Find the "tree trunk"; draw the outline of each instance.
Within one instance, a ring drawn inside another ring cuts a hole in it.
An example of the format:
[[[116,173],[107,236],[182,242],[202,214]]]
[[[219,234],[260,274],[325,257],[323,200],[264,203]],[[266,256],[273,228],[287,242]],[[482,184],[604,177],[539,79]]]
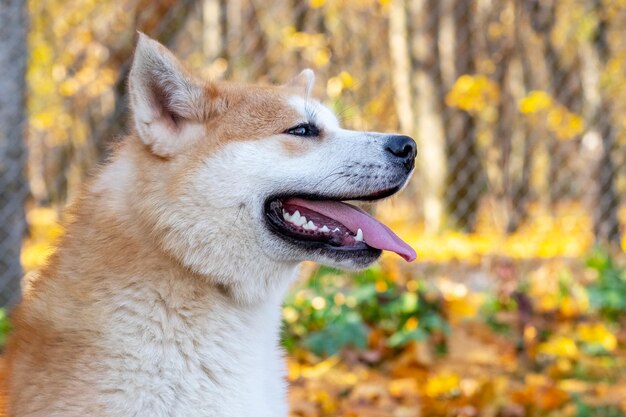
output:
[[[515,123],[517,127],[514,131],[521,136],[520,144],[522,157],[518,176],[516,181],[511,181],[509,192],[509,199],[510,209],[507,229],[508,233],[515,232],[528,217],[528,207],[531,193],[530,180],[533,156],[533,138],[526,119],[517,118]],[[516,92],[514,103],[533,89],[531,79],[531,60],[526,51],[528,43],[528,34],[523,25],[522,14],[522,7],[519,3],[515,3],[513,42],[517,59],[517,70],[511,79],[511,90]]]
[[[442,83],[439,65],[438,39],[439,29],[439,0],[416,0],[410,2],[409,35],[412,39],[412,66],[414,70],[415,102],[414,106],[417,111],[415,134],[418,144],[418,166],[420,167],[421,193],[423,201],[426,231],[431,233],[440,230],[443,222],[444,206],[443,202],[446,176],[445,138],[443,118],[443,104],[441,87]]]
[[[392,62],[391,74],[393,83],[395,104],[401,131],[412,134],[414,131],[415,116],[411,100],[412,96],[411,91],[411,75],[412,71],[409,50],[407,27],[406,0],[392,0],[390,4],[389,15],[389,40],[390,54]]]
[[[401,133],[415,135],[416,114],[412,100],[414,94],[411,81],[413,71],[411,65],[410,49],[407,22],[407,7],[406,0],[392,0],[389,7],[389,43],[391,64],[391,75],[394,93],[394,106],[398,119]],[[413,180],[405,192],[407,193],[406,198],[417,203],[420,194],[419,181]],[[413,221],[423,217],[423,210],[415,210]]]
[[[20,251],[26,227],[24,205],[28,190],[25,174],[26,148],[24,138],[24,132],[26,116],[25,105],[25,78],[27,51],[26,37],[27,31],[27,9],[25,0],[0,0],[0,71],[2,75],[0,79],[0,287],[0,305],[12,305],[19,299],[22,271],[20,261]]]
[[[215,59],[216,59],[221,55],[223,47],[222,42],[221,17],[221,9],[220,0],[203,0],[202,5],[202,31],[203,29],[202,44],[203,54],[206,60],[207,65],[211,65]]]
[[[476,142],[476,120],[473,116],[462,110],[450,109],[450,134],[447,142],[448,154],[448,183],[447,198],[449,209],[452,219],[456,225],[467,231],[473,231],[480,198],[484,187],[481,163]],[[474,1],[454,2],[452,13],[454,24],[454,80],[465,74],[475,74],[473,33]]]
[[[585,110],[585,117],[588,127],[583,143],[587,143],[588,151],[592,153],[597,164],[594,171],[595,181],[595,192],[593,220],[595,238],[598,243],[620,244],[620,229],[618,217],[619,199],[616,190],[616,183],[617,171],[611,155],[615,145],[615,133],[612,122],[612,110],[610,100],[601,92],[599,76],[602,72],[603,66],[609,58],[609,50],[607,40],[606,22],[601,19],[597,26],[592,43],[583,49],[583,74],[582,78],[587,106]],[[601,8],[600,2],[596,0],[594,7]]]

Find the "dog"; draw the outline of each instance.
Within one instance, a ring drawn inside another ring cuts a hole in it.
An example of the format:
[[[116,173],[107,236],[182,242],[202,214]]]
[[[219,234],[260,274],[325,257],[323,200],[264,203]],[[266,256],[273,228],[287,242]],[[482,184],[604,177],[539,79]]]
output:
[[[343,200],[379,200],[402,190],[414,170],[416,143],[407,136],[343,130],[331,110],[310,97],[315,75],[307,69],[283,86],[263,86],[221,82],[202,82],[190,75],[164,46],[140,33],[128,83],[132,132],[116,145],[109,160],[89,182],[69,209],[66,231],[45,269],[24,284],[24,298],[13,314],[13,330],[7,348],[8,417],[285,417],[288,413],[283,355],[279,345],[281,302],[302,261],[309,260],[341,268],[362,269],[376,261],[384,250],[394,251],[410,262],[416,252],[379,221]]]

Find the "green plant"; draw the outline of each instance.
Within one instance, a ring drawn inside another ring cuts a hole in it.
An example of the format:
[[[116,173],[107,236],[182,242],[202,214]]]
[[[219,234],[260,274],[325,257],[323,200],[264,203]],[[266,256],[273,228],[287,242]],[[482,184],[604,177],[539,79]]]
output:
[[[0,309],[0,347],[4,347],[5,344],[7,339],[8,334],[11,329],[11,327],[9,319],[5,309],[1,308]]]
[[[516,311],[517,307],[515,300],[495,295],[490,293],[481,308],[481,315],[484,319],[485,322],[494,332],[506,335],[511,335],[512,331],[510,322],[505,321],[500,318],[501,313],[511,313]]]
[[[618,318],[626,313],[626,270],[618,266],[613,259],[608,251],[600,248],[594,248],[586,262],[586,266],[597,272],[597,279],[588,286],[588,292],[590,305],[597,310],[606,318],[615,322]]]
[[[300,347],[308,349],[320,356],[333,355],[345,347],[366,348],[369,332],[374,328],[379,329],[387,339],[387,345],[392,348],[400,348],[413,340],[422,341],[432,334],[438,332],[444,334],[448,332],[448,325],[441,310],[441,303],[437,292],[420,283],[408,290],[405,285],[400,285],[389,278],[380,267],[374,267],[364,271],[355,273],[345,273],[326,267],[320,267],[311,279],[291,293],[287,298],[284,311],[284,326],[283,337],[284,345],[290,350]]]
[[[626,414],[620,407],[612,405],[596,406],[592,406],[587,404],[583,401],[579,395],[575,395],[573,398],[576,409],[576,413],[573,417],[594,417],[598,416],[607,417],[626,417]]]

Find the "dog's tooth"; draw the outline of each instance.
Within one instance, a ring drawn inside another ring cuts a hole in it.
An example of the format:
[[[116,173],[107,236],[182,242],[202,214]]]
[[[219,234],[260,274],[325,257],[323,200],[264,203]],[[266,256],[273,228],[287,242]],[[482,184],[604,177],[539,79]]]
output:
[[[336,228],[332,231],[335,232],[340,232],[340,229],[338,228]]]
[[[303,225],[307,224],[307,218],[305,216],[301,216],[297,219],[299,220],[295,223],[299,226],[305,226]]]
[[[318,229],[318,228],[313,222],[309,220],[308,223],[304,224],[302,227],[306,230],[312,230],[314,231]]]
[[[285,210],[283,208],[283,216],[286,221],[290,221],[292,216]]]
[[[298,210],[296,210],[290,217],[290,222],[296,225],[299,225],[300,218],[300,214]]]
[[[359,228],[356,235],[354,239],[357,241],[362,242],[363,240],[363,233],[361,229]]]
[[[330,230],[326,225],[322,225],[324,226],[318,230],[323,233],[327,233],[331,231]]]

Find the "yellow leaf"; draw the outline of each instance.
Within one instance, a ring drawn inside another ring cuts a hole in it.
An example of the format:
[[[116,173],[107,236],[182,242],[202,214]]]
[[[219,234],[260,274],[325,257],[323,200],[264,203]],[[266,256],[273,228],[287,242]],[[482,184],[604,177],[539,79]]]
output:
[[[418,319],[415,317],[410,317],[405,324],[405,328],[408,330],[413,330],[417,328],[419,323]]]
[[[375,284],[376,291],[380,293],[387,291],[388,287],[388,286],[386,282],[382,280],[378,280]]]
[[[418,290],[419,286],[418,282],[416,280],[412,279],[408,281],[407,280],[406,287],[407,291],[411,292],[415,292]]]
[[[70,78],[63,82],[59,87],[59,93],[64,96],[71,96],[76,93],[79,89],[80,88],[80,84],[78,82],[75,78]]]
[[[531,325],[529,325],[524,327],[523,334],[524,340],[528,343],[534,341],[537,335],[537,328]]]
[[[574,358],[578,356],[578,349],[576,344],[573,340],[563,336],[557,336],[539,345],[538,348],[538,352],[549,356],[569,358]]]
[[[327,65],[329,63],[331,55],[330,51],[326,48],[321,48],[315,52],[315,54],[313,58],[313,63],[318,67],[323,67]]]
[[[549,94],[543,91],[535,91],[530,92],[527,96],[519,100],[518,107],[521,113],[528,114],[533,114],[549,108],[552,104],[552,100]]]
[[[334,396],[330,395],[326,390],[321,389],[314,392],[316,402],[317,402],[325,414],[329,414],[334,413],[337,409],[337,402]]]
[[[27,219],[30,226],[30,235],[32,240],[42,241],[48,245],[52,245],[53,241],[63,234],[63,229],[58,222],[57,214],[53,209],[42,207],[29,210],[27,215]]]
[[[37,129],[41,130],[45,130],[53,126],[55,122],[56,113],[51,111],[43,111],[33,115],[31,119],[32,126]]]
[[[342,71],[339,75],[339,77],[341,80],[344,88],[348,89],[352,89],[355,85],[355,81],[351,74],[346,71]]]
[[[577,337],[583,342],[590,344],[594,344],[602,346],[607,351],[614,351],[617,346],[617,337],[601,323],[583,323],[578,325],[577,330]]]
[[[581,116],[578,115],[571,112],[561,105],[550,110],[547,117],[547,123],[549,130],[556,134],[557,138],[561,140],[569,140],[581,134],[584,130],[584,122]]]
[[[43,43],[39,43],[36,47],[32,49],[30,56],[32,62],[31,65],[42,65],[42,64],[52,60],[53,56],[53,51],[48,45]]]
[[[388,388],[389,393],[394,397],[399,398],[403,397],[415,396],[418,392],[417,382],[416,382],[415,378],[402,378],[389,381]]]
[[[465,74],[458,78],[447,95],[445,100],[447,105],[461,109],[471,113],[480,113],[493,107],[499,101],[499,90],[497,84],[484,75],[469,75]]]
[[[449,396],[458,394],[460,389],[460,379],[458,375],[454,373],[442,372],[442,373],[432,376],[426,381],[425,392],[428,397],[432,397]]]
[[[50,244],[42,242],[36,243],[25,243],[21,253],[21,263],[25,271],[32,271],[40,268],[45,264],[47,259],[54,250]]]

